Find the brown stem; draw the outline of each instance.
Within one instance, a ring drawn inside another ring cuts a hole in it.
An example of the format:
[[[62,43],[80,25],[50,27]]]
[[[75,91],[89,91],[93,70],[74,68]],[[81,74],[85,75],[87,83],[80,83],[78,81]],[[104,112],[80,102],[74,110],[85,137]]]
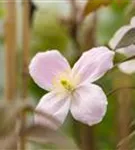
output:
[[[16,40],[16,7],[15,0],[12,1],[12,3],[8,0],[6,3],[6,8],[7,13],[5,25],[5,46],[6,52],[5,50],[6,56],[5,54],[6,65],[5,70],[6,68],[6,74],[5,91],[5,96],[8,101],[12,101],[15,98],[16,94],[16,82],[17,77],[16,70],[16,47],[17,49]]]
[[[117,130],[116,135],[118,142],[120,141],[128,135],[129,135],[129,124],[131,121],[131,115],[130,117],[131,111],[130,112],[131,108],[131,104],[132,106],[131,97],[131,91],[126,88],[125,89],[124,91],[124,87],[128,87],[130,89],[134,89],[134,87],[132,87],[131,80],[132,79],[128,76],[126,76],[126,75],[119,72],[118,71],[119,75],[118,73],[117,75],[113,83],[114,83],[114,88],[118,89],[117,88],[117,86],[120,85],[123,87],[123,90],[120,90],[119,93],[116,94],[117,104],[117,111],[116,115],[117,119],[117,128],[116,128]],[[120,148],[119,146],[119,150],[125,150],[129,149],[129,145],[128,143],[124,143]],[[119,79],[120,77],[120,81]]]
[[[135,87],[134,86],[130,86],[128,87],[120,87],[113,90],[106,94],[107,96],[108,97],[109,97],[117,92],[121,91],[122,90],[135,90]]]
[[[22,98],[25,102],[26,101],[28,94],[28,71],[29,55],[29,50],[30,34],[30,30],[29,15],[30,11],[29,13],[29,0],[25,0],[23,3],[23,55],[22,53],[23,59],[23,68],[22,73],[23,71],[22,78],[22,85],[23,83],[22,92]],[[22,138],[20,140],[20,150],[24,150],[26,149],[25,140],[26,139]],[[22,130],[24,126],[26,121],[26,117],[24,113],[22,115]]]
[[[135,56],[131,56],[131,57],[125,59],[118,63],[114,64],[113,68],[112,69],[107,72],[111,72],[114,67],[115,68],[118,67],[120,64],[125,62],[131,60],[135,59]]]
[[[79,24],[77,22],[77,17],[78,9],[76,4],[76,0],[69,0],[71,5],[71,17],[72,15],[71,20],[70,35],[74,44],[76,52],[76,54],[77,60],[80,55],[81,55],[80,44],[78,41],[78,32]]]
[[[83,49],[86,50],[87,50],[95,46],[96,44],[96,38],[95,37],[96,33],[95,35],[96,27],[97,19],[97,15],[96,11],[93,15],[93,17],[90,21],[89,25],[86,29],[84,37],[84,42],[83,46],[84,44]]]
[[[81,138],[80,136],[81,145],[81,149],[84,150],[95,150],[96,149],[95,144],[94,128],[95,127],[90,127],[86,125],[82,124],[80,124],[80,134]]]
[[[79,131],[75,131],[75,132],[79,132],[79,142],[81,149],[86,150],[95,150],[95,145],[94,132],[93,128],[83,124],[76,121],[74,121],[75,130],[77,130],[79,127]],[[81,46],[78,40],[78,33],[80,26],[82,22],[78,24],[77,17],[77,9],[75,0],[70,0],[71,4],[72,12],[73,17],[71,31],[71,37],[74,43],[76,52],[76,56],[75,60],[79,58],[80,57],[82,52],[81,50]],[[85,46],[87,45],[87,48],[90,48],[94,46],[95,44],[95,25],[93,22],[93,27],[87,30],[86,32],[91,34],[86,34],[85,43],[86,41]],[[95,21],[95,15],[94,17],[94,23]]]
[[[94,127],[91,127],[87,125],[81,124],[80,125],[80,132],[81,140],[80,138],[81,144],[81,149],[86,150],[97,150],[95,140],[95,131]],[[92,21],[92,23],[90,19],[91,26],[87,28],[86,29],[84,36],[84,43],[83,47],[84,51],[90,49],[95,46],[95,37],[96,25],[97,17],[96,12],[93,16]]]
[[[26,99],[28,94],[28,71],[29,55],[29,51],[30,35],[30,31],[29,16],[29,0],[25,0],[24,4],[23,5],[23,69],[22,80],[23,86],[22,95],[23,99]]]
[[[135,59],[135,56],[131,56],[131,57],[125,59],[120,62],[121,63],[131,60]]]

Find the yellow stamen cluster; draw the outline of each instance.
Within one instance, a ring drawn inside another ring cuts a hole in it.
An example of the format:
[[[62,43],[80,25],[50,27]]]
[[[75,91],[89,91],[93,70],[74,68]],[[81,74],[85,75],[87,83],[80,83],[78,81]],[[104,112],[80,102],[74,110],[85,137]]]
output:
[[[69,91],[73,91],[74,90],[74,86],[67,80],[63,79],[61,81],[62,86],[67,90]]]

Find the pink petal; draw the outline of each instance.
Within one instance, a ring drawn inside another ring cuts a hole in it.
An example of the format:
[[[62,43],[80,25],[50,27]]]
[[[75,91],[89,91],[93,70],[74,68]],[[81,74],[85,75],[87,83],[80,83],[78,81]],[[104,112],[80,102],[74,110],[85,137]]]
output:
[[[70,67],[67,61],[58,51],[54,50],[51,51],[43,52],[36,54],[36,55],[32,60],[29,66],[29,70],[30,74],[34,80],[40,87],[44,89],[49,90],[52,88],[52,83],[55,77],[60,73],[65,71],[66,70],[70,69]]]
[[[91,125],[90,126],[98,123],[101,122],[106,112],[107,108],[107,100],[106,96],[103,91],[99,86],[92,84],[87,84],[80,86],[76,91],[73,96],[73,98],[71,106],[71,112],[74,118],[79,121],[85,124]]]
[[[89,82],[93,82],[97,80],[103,76],[107,71],[113,67],[113,60],[114,52],[110,51],[108,48],[104,47],[96,47],[98,48],[94,48],[86,52],[84,52],[80,59],[77,61],[73,68],[73,76],[80,75],[81,81],[82,82],[88,80]]]
[[[69,97],[67,95],[61,94],[59,93],[51,92],[42,97],[39,103],[36,108],[36,110],[41,111],[41,112],[46,113],[52,116],[60,122],[60,124],[64,124],[63,123],[68,113],[70,105],[71,102]],[[36,115],[35,118],[35,123],[38,124],[39,124],[51,127],[55,129],[58,127],[55,123],[50,120],[39,115]]]
[[[121,71],[126,74],[130,74],[135,73],[135,60],[131,60],[126,62],[125,62],[121,64],[118,66]]]

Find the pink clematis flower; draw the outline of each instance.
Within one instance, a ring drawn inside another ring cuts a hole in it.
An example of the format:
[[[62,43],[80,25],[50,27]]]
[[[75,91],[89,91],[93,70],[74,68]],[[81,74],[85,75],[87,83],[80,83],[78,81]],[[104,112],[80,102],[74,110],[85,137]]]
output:
[[[70,66],[68,62],[57,50],[53,50],[45,52],[39,53],[33,58],[30,64],[29,69],[30,74],[36,83],[42,88],[46,90],[51,91],[42,97],[39,103],[36,108],[36,109],[49,114],[55,117],[62,125],[69,111],[70,111],[73,117],[77,120],[85,124],[92,125],[99,123],[105,115],[107,107],[107,100],[106,96],[103,91],[99,86],[92,83],[102,77],[107,71],[113,67],[113,61],[114,52],[110,51],[107,47],[99,47],[98,48],[94,48],[86,52],[84,52],[80,59],[76,63],[71,70]],[[35,115],[35,122],[39,124],[44,124],[44,125],[48,124],[53,127],[55,127],[49,121],[38,115]]]

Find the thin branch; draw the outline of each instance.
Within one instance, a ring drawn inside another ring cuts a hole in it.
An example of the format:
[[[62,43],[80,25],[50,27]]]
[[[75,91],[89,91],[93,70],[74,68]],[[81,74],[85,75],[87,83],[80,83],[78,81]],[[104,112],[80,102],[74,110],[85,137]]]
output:
[[[135,56],[130,56],[132,57],[127,58],[116,64],[115,64],[113,68],[118,67],[119,64],[120,66],[120,64],[125,62],[131,60],[135,59]],[[113,51],[109,45],[104,45],[107,47],[111,50]],[[115,51],[114,50],[114,52],[115,52]]]
[[[108,97],[116,93],[117,92],[121,91],[122,90],[135,90],[135,86],[131,86],[127,87],[121,87],[113,90],[106,94],[107,96]]]
[[[5,61],[6,67],[5,66],[6,71],[6,75],[5,90],[5,96],[8,101],[10,101],[14,99],[16,95],[16,78],[17,80],[16,73],[16,47],[17,49],[16,40],[16,4],[15,0],[12,1],[12,3],[8,0],[6,4],[6,9],[7,13],[5,27],[5,49],[6,49],[5,53],[6,53],[5,57],[6,63]]]
[[[130,60],[135,59],[135,56],[131,56],[131,57],[125,59],[121,62],[125,62]]]
[[[127,76],[120,72],[118,72],[117,77],[116,75],[113,81],[114,93],[117,91],[119,91],[120,92],[116,93],[115,98],[117,103],[116,108],[117,113],[116,118],[117,119],[116,136],[118,137],[118,141],[120,141],[124,138],[130,133],[129,124],[131,120],[131,115],[130,117],[131,111],[132,101],[131,97],[131,93],[134,88],[135,88],[132,84],[131,78],[128,76]],[[120,148],[119,150],[125,150],[129,149],[129,143],[124,143]],[[118,88],[118,85],[120,85],[122,86]],[[120,78],[120,80],[117,79]]]
[[[76,2],[76,0],[69,0],[69,1],[71,5],[71,17],[72,15],[71,21],[72,25],[71,23],[70,34],[72,39],[75,46],[75,49],[77,52],[78,57],[77,55],[78,58],[81,54],[80,47],[80,43],[78,41],[78,37],[77,39],[78,35],[78,28],[79,28],[77,20],[77,16],[78,10]]]
[[[22,79],[23,85],[22,96],[25,100],[27,98],[28,86],[28,75],[27,77],[28,71],[29,55],[29,51],[30,35],[30,31],[29,16],[30,12],[29,11],[29,0],[27,0],[24,2],[23,9],[23,70]]]
[[[35,107],[29,104],[26,104],[22,105],[20,109],[17,109],[17,111],[15,111],[16,116],[20,115],[20,113],[25,113],[30,112],[40,116],[48,120],[50,120],[50,122],[53,122],[51,123],[57,125],[55,126],[60,126],[61,125],[60,121],[51,115],[45,112],[39,111],[35,109]]]
[[[27,1],[23,2],[23,54],[22,52],[23,58],[23,65],[22,84],[23,84],[22,91],[22,98],[25,102],[26,101],[28,94],[28,76],[25,74],[28,74],[28,70],[29,56],[29,51],[30,35],[30,19],[29,21],[30,13],[30,5],[29,0],[25,0]],[[20,150],[25,150],[26,148],[25,142],[25,138],[21,138],[20,141]],[[21,124],[23,130],[23,126],[24,127],[26,122],[26,118],[25,113],[22,113],[22,119],[21,117],[22,126]]]
[[[114,65],[112,69],[118,67],[120,64],[125,62],[128,61],[135,59],[135,56],[131,56],[131,57],[125,59],[120,62],[119,62],[115,64]],[[111,70],[109,71],[107,72],[109,72],[113,71]]]
[[[128,136],[123,139],[118,143],[117,148],[118,149],[124,144],[129,142],[135,135],[135,134],[134,130],[133,132],[128,135]]]

